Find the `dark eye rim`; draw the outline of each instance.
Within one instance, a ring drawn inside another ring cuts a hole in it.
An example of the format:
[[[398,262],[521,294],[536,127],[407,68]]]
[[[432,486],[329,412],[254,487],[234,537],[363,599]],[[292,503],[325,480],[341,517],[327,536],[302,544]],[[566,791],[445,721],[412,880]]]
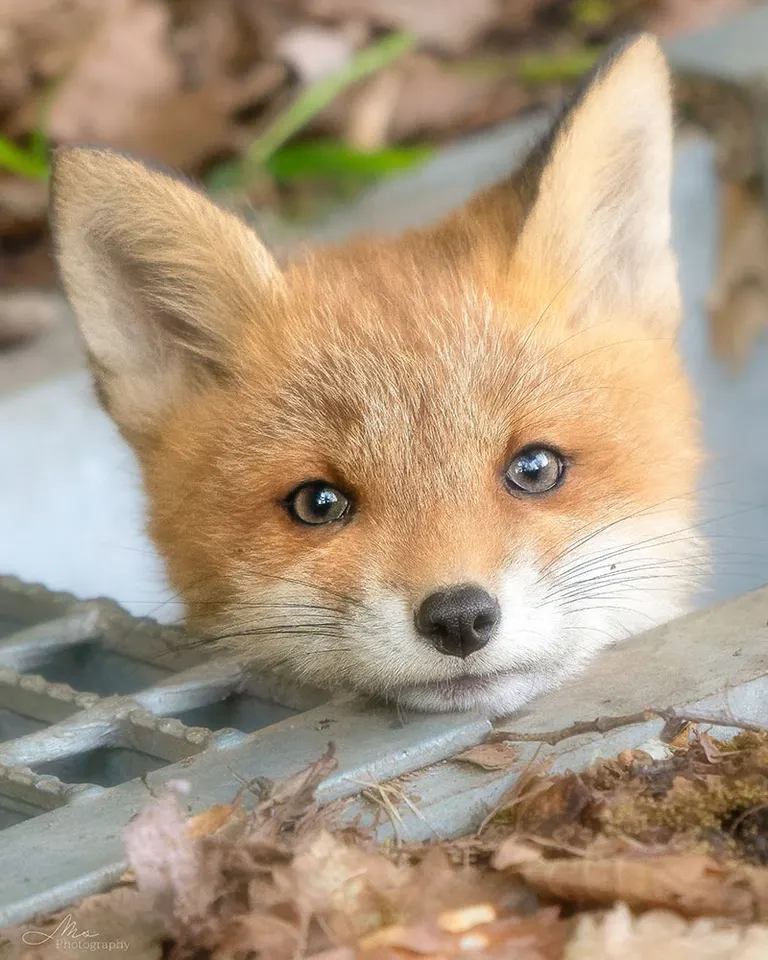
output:
[[[295,487],[284,497],[278,502],[285,509],[291,521],[303,527],[318,528],[325,528],[347,523],[352,517],[355,511],[355,503],[352,494],[339,484],[322,478],[317,478],[304,481]],[[302,491],[314,487],[329,487],[346,499],[346,505],[344,511],[339,517],[316,523],[302,519],[295,510],[295,500]]]
[[[570,459],[558,448],[550,443],[542,442],[531,442],[516,450],[506,462],[502,472],[503,481],[507,491],[516,496],[528,498],[549,496],[556,492],[565,480],[570,464]],[[537,491],[527,490],[511,480],[509,474],[511,466],[517,459],[526,454],[542,450],[554,456],[558,464],[559,469],[557,478],[554,484],[545,490]]]

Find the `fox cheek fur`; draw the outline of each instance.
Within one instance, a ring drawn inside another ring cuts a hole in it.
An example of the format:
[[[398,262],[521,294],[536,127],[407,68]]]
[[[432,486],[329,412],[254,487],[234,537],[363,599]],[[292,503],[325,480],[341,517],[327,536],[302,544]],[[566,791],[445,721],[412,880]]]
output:
[[[700,460],[694,402],[673,342],[680,314],[675,262],[670,247],[671,114],[666,67],[655,40],[641,35],[603,62],[514,179],[486,191],[440,225],[390,241],[364,241],[308,254],[281,270],[250,229],[189,186],[108,151],[71,148],[55,156],[53,215],[62,277],[86,341],[99,397],[138,456],[147,492],[150,532],[187,607],[190,627],[300,681],[335,689],[350,689],[424,709],[475,709],[504,714],[577,672],[601,647],[684,612],[706,565],[706,550],[696,534],[695,484]]]

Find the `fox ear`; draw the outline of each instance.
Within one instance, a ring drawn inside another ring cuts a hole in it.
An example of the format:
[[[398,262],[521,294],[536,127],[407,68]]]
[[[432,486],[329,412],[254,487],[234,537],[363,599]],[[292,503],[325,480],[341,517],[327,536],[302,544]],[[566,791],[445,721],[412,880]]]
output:
[[[251,316],[279,280],[278,268],[259,240],[237,217],[218,208],[193,188],[123,156],[102,150],[74,148],[58,150],[54,160],[52,218],[62,280],[84,337],[100,398],[126,435],[137,436],[148,429],[185,387],[209,377],[225,376],[236,326]]]
[[[529,211],[518,240],[517,254],[525,263],[554,269],[557,281],[567,284],[576,297],[575,310],[586,310],[590,303],[634,311],[656,325],[667,324],[679,314],[676,263],[670,247],[670,199],[672,168],[672,117],[668,70],[657,41],[649,35],[642,35],[620,46],[602,62],[524,169],[521,182]],[[582,303],[577,292],[584,291],[586,303]]]

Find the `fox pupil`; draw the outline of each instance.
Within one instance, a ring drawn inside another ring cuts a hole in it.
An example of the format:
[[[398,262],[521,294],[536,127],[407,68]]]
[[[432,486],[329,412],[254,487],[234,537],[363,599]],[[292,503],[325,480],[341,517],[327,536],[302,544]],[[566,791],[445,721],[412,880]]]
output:
[[[312,506],[315,512],[319,515],[324,517],[331,512],[333,508],[338,502],[338,498],[335,492],[330,488],[326,487],[317,491],[314,495]]]

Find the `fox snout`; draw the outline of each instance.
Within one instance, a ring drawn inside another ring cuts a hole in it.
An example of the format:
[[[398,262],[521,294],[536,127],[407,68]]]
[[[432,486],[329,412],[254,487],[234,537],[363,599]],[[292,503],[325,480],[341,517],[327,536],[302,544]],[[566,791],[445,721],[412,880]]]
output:
[[[467,584],[431,593],[421,603],[415,613],[415,623],[418,633],[432,644],[437,651],[447,656],[465,659],[486,646],[493,636],[501,617],[501,610],[498,600],[481,587]]]

